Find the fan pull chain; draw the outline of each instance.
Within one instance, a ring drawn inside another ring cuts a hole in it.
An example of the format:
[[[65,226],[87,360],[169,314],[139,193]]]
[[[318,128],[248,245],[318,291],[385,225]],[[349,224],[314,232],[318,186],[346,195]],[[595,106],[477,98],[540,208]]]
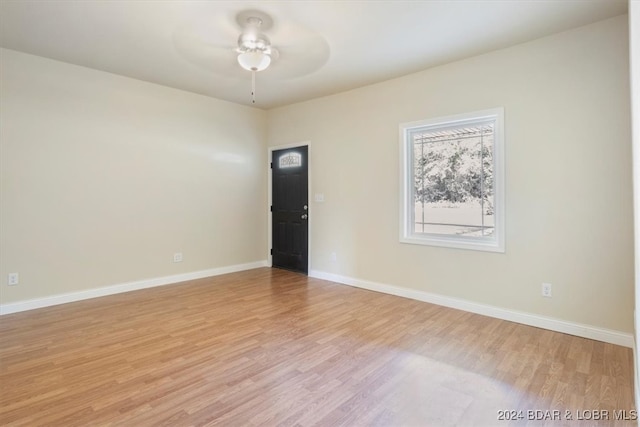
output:
[[[252,103],[255,104],[255,77],[256,71],[254,70],[252,70],[252,88],[251,92],[252,98]]]

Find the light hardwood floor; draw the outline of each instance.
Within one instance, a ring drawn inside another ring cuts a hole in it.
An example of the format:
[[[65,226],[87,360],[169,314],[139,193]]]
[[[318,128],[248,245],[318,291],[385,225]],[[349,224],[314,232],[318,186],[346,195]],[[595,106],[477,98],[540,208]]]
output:
[[[476,425],[499,426],[542,425],[636,425],[632,422],[613,421],[616,416],[633,416],[632,353],[630,349],[508,322],[416,301],[358,289],[279,270],[265,268],[8,315],[0,317],[0,424],[14,426],[177,426],[204,425],[251,426],[342,425],[419,426]],[[499,421],[500,410],[508,417],[524,415],[521,420]],[[558,421],[530,421],[543,415],[560,417]],[[576,420],[608,416],[609,420]]]

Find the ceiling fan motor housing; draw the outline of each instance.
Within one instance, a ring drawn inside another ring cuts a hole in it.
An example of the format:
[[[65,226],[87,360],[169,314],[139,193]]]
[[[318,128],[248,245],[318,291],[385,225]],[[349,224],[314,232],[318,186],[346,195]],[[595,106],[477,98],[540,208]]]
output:
[[[263,22],[261,18],[253,16],[248,16],[243,30],[238,39],[238,63],[245,69],[252,71],[261,71],[267,68],[271,62],[271,45],[269,37],[259,32]]]
[[[268,37],[260,32],[260,28],[262,24],[261,18],[251,17],[246,20],[247,22],[245,28],[238,39],[238,48],[239,52],[260,51],[268,54],[270,49],[271,43]]]

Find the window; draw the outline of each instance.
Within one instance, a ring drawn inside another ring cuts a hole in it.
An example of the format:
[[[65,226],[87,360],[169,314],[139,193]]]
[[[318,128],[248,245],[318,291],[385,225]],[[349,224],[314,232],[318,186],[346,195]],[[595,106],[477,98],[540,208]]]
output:
[[[504,154],[503,108],[402,124],[400,125],[401,173],[400,242],[500,252],[504,252]]]

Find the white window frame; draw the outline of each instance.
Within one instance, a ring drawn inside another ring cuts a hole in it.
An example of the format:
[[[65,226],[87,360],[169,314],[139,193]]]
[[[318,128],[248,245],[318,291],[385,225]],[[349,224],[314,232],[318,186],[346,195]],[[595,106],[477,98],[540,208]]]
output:
[[[399,240],[403,243],[496,252],[505,253],[505,178],[504,155],[504,109],[500,107],[485,110],[400,124],[400,232]],[[420,233],[414,232],[415,212],[415,204],[413,194],[414,177],[413,158],[413,142],[410,137],[412,131],[422,128],[428,131],[448,127],[470,125],[482,120],[494,120],[493,166],[494,190],[494,231],[493,236],[475,237],[439,234]]]

